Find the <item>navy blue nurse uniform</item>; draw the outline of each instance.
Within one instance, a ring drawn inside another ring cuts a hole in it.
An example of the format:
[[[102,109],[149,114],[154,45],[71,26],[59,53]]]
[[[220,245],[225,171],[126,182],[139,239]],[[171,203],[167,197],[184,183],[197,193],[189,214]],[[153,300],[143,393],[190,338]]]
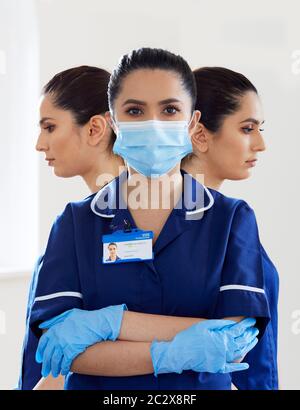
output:
[[[275,267],[263,247],[262,248],[263,267],[265,282],[265,291],[269,303],[271,318],[263,336],[260,341],[251,352],[247,355],[246,359],[250,366],[248,370],[241,372],[236,372],[232,373],[232,381],[239,390],[278,390],[277,345],[277,321],[277,313],[279,282],[279,275]],[[35,355],[39,340],[35,333],[30,329],[29,324],[32,304],[35,298],[38,275],[43,256],[41,256],[38,260],[34,269],[29,293],[26,322],[26,329],[22,352],[22,361],[20,375],[18,385],[18,389],[25,390],[32,390],[41,378],[41,365],[35,361]]]
[[[200,317],[209,319],[236,316],[256,317],[261,337],[270,318],[269,308],[264,289],[264,279],[260,241],[255,216],[251,208],[243,201],[226,197],[213,190],[205,191],[204,187],[184,172],[185,182],[181,208],[174,207],[153,247],[154,259],[149,261],[115,264],[103,264],[102,235],[121,229],[125,219],[135,228],[134,221],[127,207],[121,204],[119,188],[128,173],[124,173],[92,196],[81,202],[68,204],[63,213],[53,225],[40,271],[35,300],[31,311],[30,326],[37,335],[41,334],[38,324],[72,308],[92,310],[126,302],[128,310],[145,313],[191,317]],[[193,371],[185,371],[181,374],[163,374],[156,377],[152,374],[126,377],[91,376],[69,373],[66,378],[65,389],[85,389],[106,390],[119,389],[231,389],[231,374],[198,373]],[[205,203],[214,199],[214,204],[197,219],[190,213],[200,208],[194,202],[198,192]],[[96,206],[107,202],[107,206],[99,210]]]
[[[276,268],[270,259],[263,247],[261,245],[264,276],[265,281],[264,286],[270,309],[271,319],[267,326],[264,334],[260,341],[246,356],[245,361],[251,366],[245,371],[232,373],[232,383],[240,390],[278,390],[279,383],[278,378],[277,351],[278,319],[278,314],[277,310],[279,290],[279,276]]]
[[[35,362],[35,355],[38,345],[39,339],[35,333],[30,329],[29,325],[31,313],[31,309],[35,298],[36,289],[38,278],[39,271],[43,261],[43,254],[37,260],[34,268],[29,289],[28,296],[26,315],[25,335],[24,337],[22,349],[21,360],[20,372],[17,389],[22,390],[32,390],[34,386],[38,383],[42,376],[41,374],[42,364]]]

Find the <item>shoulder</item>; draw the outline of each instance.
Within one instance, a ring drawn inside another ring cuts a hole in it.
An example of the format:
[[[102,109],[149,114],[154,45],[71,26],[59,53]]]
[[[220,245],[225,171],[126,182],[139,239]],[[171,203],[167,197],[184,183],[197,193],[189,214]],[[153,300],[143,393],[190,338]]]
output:
[[[72,202],[68,203],[65,207],[62,213],[58,215],[54,221],[51,231],[52,235],[62,234],[66,234],[73,235],[75,227],[77,229],[82,226],[90,227],[94,220],[94,215],[90,207],[91,202],[95,194],[94,194],[80,201]]]
[[[71,202],[67,204],[64,210],[58,217],[58,219],[64,218],[65,219],[73,219],[81,218],[85,216],[90,216],[94,214],[91,211],[91,203],[96,194],[97,193],[90,195],[84,199],[83,200]]]
[[[214,204],[211,210],[211,220],[213,224],[217,223],[219,226],[218,230],[226,229],[227,232],[241,232],[246,233],[248,230],[253,232],[258,230],[256,218],[255,213],[251,206],[244,200],[239,198],[235,198],[227,196],[217,191],[210,189],[210,191],[214,198]]]
[[[217,211],[221,211],[225,213],[231,214],[233,217],[242,214],[245,216],[250,215],[254,216],[254,211],[252,207],[244,200],[239,198],[230,197],[223,194],[218,191],[209,188],[209,192],[210,191],[214,198],[214,207]]]
[[[249,204],[244,200],[240,198],[236,198],[228,196],[225,195],[220,192],[213,189],[209,188],[209,192],[210,191],[214,198],[214,205],[230,210],[234,210],[241,208],[250,208]]]

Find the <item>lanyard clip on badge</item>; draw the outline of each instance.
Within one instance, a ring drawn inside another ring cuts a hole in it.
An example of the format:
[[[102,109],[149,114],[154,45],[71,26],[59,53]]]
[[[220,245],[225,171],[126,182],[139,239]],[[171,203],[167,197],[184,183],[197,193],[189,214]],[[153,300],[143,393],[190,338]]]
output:
[[[124,219],[123,230],[118,230],[111,234],[103,235],[102,239],[103,245],[103,256],[102,260],[103,264],[135,262],[140,261],[153,260],[153,251],[152,247],[153,233],[152,231],[146,231],[136,228],[132,228],[130,221]]]

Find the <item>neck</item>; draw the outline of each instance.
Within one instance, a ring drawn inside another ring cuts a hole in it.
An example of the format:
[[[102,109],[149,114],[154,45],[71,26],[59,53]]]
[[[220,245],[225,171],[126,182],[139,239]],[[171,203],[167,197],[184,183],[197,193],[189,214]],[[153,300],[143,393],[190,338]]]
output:
[[[196,179],[207,187],[215,190],[219,190],[224,180],[216,175],[212,170],[205,158],[201,159],[193,154],[191,156],[185,159],[182,163],[182,168]]]
[[[127,190],[127,194],[123,192],[125,198],[127,195],[128,207],[132,209],[136,208],[152,210],[172,210],[179,200],[182,194],[183,179],[180,171],[180,167],[178,164],[171,172],[156,179],[147,178],[142,175],[137,173],[130,168],[129,169],[129,176]]]
[[[85,174],[81,175],[87,185],[92,193],[96,193],[106,184],[112,180],[119,175],[121,171],[120,167],[124,168],[124,163],[122,158],[112,153],[108,154],[103,154],[97,157],[93,164],[90,168]]]

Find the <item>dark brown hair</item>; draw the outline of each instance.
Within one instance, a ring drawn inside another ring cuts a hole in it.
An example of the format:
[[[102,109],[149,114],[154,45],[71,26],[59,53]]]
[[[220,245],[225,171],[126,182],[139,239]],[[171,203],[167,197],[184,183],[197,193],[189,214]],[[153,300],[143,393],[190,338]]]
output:
[[[90,119],[94,115],[104,114],[108,109],[108,103],[107,90],[110,77],[110,73],[103,69],[97,67],[87,66],[79,66],[61,72],[57,74],[43,87],[43,94],[50,94],[53,102],[55,106],[61,109],[68,110],[73,114],[76,124],[80,126],[85,125]],[[115,136],[112,130],[112,145],[115,139]]]
[[[175,72],[179,77],[184,87],[190,96],[192,101],[192,111],[193,111],[196,98],[196,87],[193,73],[187,62],[179,55],[174,54],[166,50],[154,48],[142,48],[133,50],[128,54],[122,56],[119,63],[113,71],[108,87],[108,96],[110,109],[113,110],[114,102],[121,89],[122,83],[127,75],[136,70],[143,69],[160,69]]]
[[[201,117],[200,121],[210,132],[217,132],[220,128],[226,116],[232,114],[238,110],[240,106],[241,97],[247,92],[250,91],[257,93],[257,90],[251,82],[243,75],[237,72],[221,67],[205,67],[194,70],[194,74],[197,90],[197,96],[195,105],[195,109],[201,111]]]

